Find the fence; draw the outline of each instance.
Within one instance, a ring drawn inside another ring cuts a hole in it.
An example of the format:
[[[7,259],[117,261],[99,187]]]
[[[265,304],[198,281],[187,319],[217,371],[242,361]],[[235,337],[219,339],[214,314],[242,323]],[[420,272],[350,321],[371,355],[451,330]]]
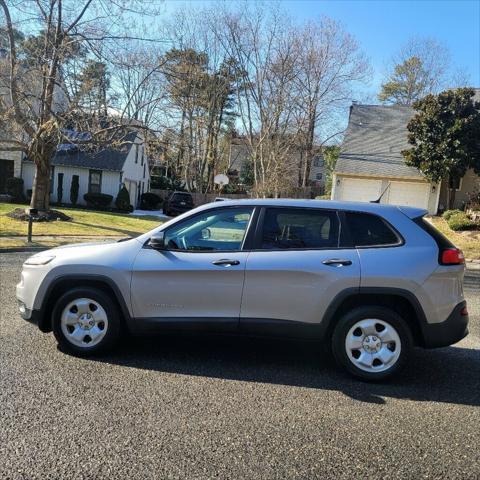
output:
[[[245,194],[228,194],[208,193],[190,192],[195,206],[199,206],[208,203],[214,202],[217,197],[232,199],[245,199],[254,197],[253,195]],[[315,196],[323,194],[323,188],[319,187],[306,187],[304,188],[299,188],[292,192],[286,195],[279,195],[283,198],[291,198],[306,199],[315,198]],[[172,192],[168,190],[158,189],[151,188],[150,192],[157,194],[163,199],[164,199]]]

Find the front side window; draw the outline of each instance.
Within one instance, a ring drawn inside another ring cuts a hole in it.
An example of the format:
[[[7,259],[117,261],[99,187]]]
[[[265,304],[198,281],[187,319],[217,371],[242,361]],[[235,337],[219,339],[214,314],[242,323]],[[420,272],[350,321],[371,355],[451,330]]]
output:
[[[180,222],[169,229],[165,233],[165,244],[168,250],[202,251],[225,251],[240,250],[246,233],[253,210],[252,206],[249,208],[234,208],[210,210]]]
[[[268,208],[265,213],[261,245],[261,249],[275,250],[290,249],[304,249],[337,248],[339,239],[339,221],[336,212],[332,211],[308,209]]]
[[[88,192],[91,193],[101,193],[101,186],[102,172],[98,170],[90,170],[89,173],[89,181]]]
[[[354,247],[378,246],[395,245],[400,243],[400,239],[388,224],[381,218],[375,215],[357,212],[346,212],[345,217],[352,239]]]

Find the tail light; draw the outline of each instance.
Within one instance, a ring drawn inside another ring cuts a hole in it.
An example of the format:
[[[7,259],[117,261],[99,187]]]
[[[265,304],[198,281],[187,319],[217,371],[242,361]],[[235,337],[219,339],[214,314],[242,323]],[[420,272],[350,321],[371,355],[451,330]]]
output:
[[[441,253],[441,265],[459,265],[465,263],[465,259],[462,251],[456,248],[446,248]]]

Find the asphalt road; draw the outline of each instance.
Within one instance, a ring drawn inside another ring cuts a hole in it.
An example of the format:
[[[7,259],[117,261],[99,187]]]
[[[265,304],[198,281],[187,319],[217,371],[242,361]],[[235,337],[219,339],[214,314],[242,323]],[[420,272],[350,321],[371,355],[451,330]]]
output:
[[[88,478],[137,479],[160,478],[310,478],[480,478],[480,287],[471,281],[466,291],[471,318],[471,335],[455,346],[431,351],[417,350],[408,368],[396,380],[376,386],[355,381],[346,376],[312,344],[246,339],[151,338],[125,343],[118,352],[102,359],[84,360],[61,354],[52,335],[46,335],[18,317],[13,292],[25,254],[0,254],[1,274],[0,309],[0,478]]]

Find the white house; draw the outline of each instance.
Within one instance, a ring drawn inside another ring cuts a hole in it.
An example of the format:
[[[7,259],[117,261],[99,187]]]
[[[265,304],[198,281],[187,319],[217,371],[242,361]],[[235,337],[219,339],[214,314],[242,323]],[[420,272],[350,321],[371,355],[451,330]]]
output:
[[[134,208],[138,206],[141,194],[150,190],[150,173],[143,138],[139,132],[133,131],[126,136],[124,145],[117,149],[110,148],[95,152],[89,152],[73,148],[59,149],[52,160],[51,177],[51,201],[55,203],[59,200],[57,196],[60,184],[63,188],[62,203],[70,203],[70,190],[73,176],[78,174],[79,180],[78,204],[82,206],[86,203],[83,198],[85,193],[102,193],[112,195],[114,201],[122,184],[125,185],[130,194],[130,203]],[[25,191],[32,189],[35,167],[34,163],[23,159],[22,166],[22,175]]]
[[[331,198],[335,200],[368,201],[377,200],[382,194],[381,203],[415,206],[427,209],[431,215],[447,209],[447,182],[443,181],[439,184],[430,182],[418,169],[406,165],[401,151],[410,148],[407,137],[407,124],[414,114],[414,110],[405,106],[366,105],[354,104],[350,110],[349,123],[333,177]],[[480,184],[480,178],[470,169],[464,177],[457,180],[456,189],[455,208],[461,208],[470,193]]]

